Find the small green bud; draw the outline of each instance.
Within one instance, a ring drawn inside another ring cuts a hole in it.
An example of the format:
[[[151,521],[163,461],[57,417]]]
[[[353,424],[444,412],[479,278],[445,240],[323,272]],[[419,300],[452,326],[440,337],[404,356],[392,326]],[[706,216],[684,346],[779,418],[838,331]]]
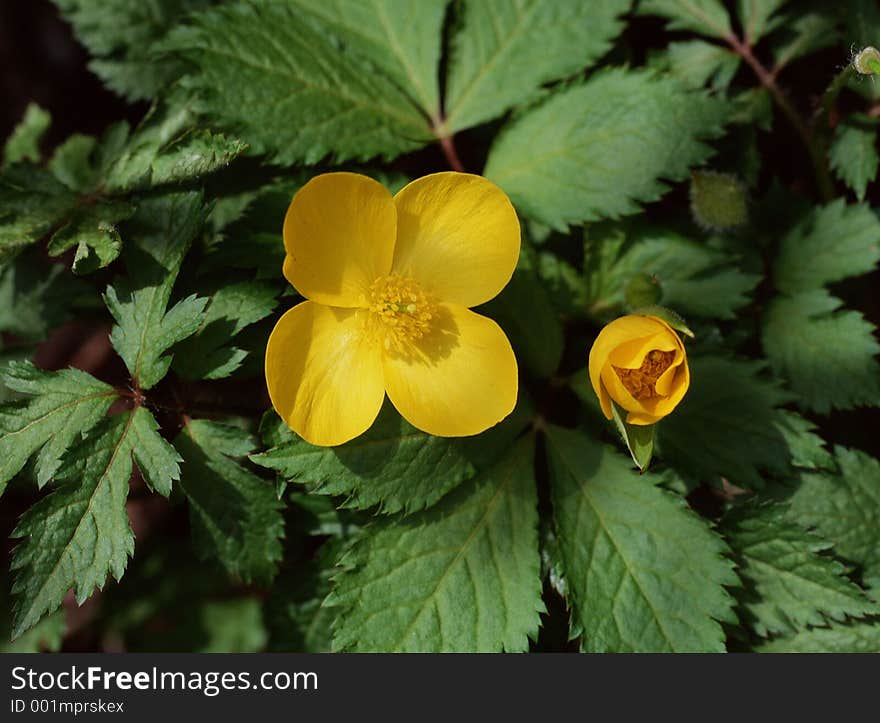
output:
[[[691,207],[694,218],[698,225],[709,230],[727,230],[741,225],[746,222],[748,216],[746,192],[742,183],[735,176],[709,171],[696,171],[692,173],[691,186]]]
[[[656,278],[643,272],[639,272],[632,276],[627,285],[624,292],[626,304],[631,308],[636,308],[654,305],[659,302],[661,295],[661,289],[659,283]]]
[[[868,46],[857,53],[853,60],[853,65],[858,73],[865,75],[880,75],[880,52],[874,46]]]

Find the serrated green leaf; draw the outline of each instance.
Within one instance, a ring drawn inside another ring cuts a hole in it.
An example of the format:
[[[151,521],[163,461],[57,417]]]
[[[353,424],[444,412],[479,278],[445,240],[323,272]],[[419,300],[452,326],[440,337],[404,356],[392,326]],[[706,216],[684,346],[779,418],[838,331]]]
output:
[[[247,356],[247,352],[230,344],[233,338],[246,327],[259,321],[271,314],[277,304],[277,288],[267,283],[253,281],[230,284],[221,287],[211,296],[199,330],[178,346],[173,365],[176,372],[189,379],[217,379],[229,376],[238,369]]]
[[[333,621],[336,615],[333,608],[322,606],[323,600],[330,593],[335,561],[340,551],[340,543],[331,541],[322,545],[315,559],[306,564],[301,564],[280,574],[265,604],[265,616],[270,638],[269,652],[327,653],[331,651]]]
[[[782,238],[774,269],[774,277],[778,288],[788,294],[815,289],[832,282],[871,271],[880,259],[880,220],[870,207],[863,204],[848,206],[842,198],[812,212]]]
[[[486,314],[498,321],[508,336],[514,349],[518,352],[519,361],[539,378],[549,378],[557,370],[562,356],[564,343],[562,322],[547,293],[536,278],[530,263],[516,271],[508,284],[500,294],[482,308]]]
[[[158,424],[152,414],[143,406],[133,412],[130,432],[133,455],[140,471],[146,481],[151,488],[166,497],[170,495],[173,481],[180,480],[180,463],[182,459],[173,446],[160,436]]]
[[[206,213],[200,192],[166,193],[143,201],[131,223],[133,227],[126,256],[128,275],[106,291],[105,300],[117,323],[111,334],[111,343],[125,362],[132,377],[142,389],[149,389],[165,376],[172,360],[166,353],[173,345],[196,332],[202,324],[206,299],[190,296],[166,311],[172,288],[184,257],[193,239],[201,227]]]
[[[5,142],[3,153],[3,164],[7,165],[24,161],[39,163],[41,159],[40,144],[51,123],[50,114],[34,103],[29,103],[22,119]]]
[[[119,580],[134,549],[134,540],[125,506],[133,467],[131,431],[134,414],[125,414],[109,418],[66,458],[57,478],[61,484],[54,492],[40,500],[23,515],[12,536],[23,539],[13,551],[12,569],[17,571],[13,592],[18,597],[12,634],[16,637],[39,621],[42,615],[58,608],[71,586],[80,605],[97,588],[102,588],[109,573]]]
[[[659,67],[668,69],[671,74],[693,88],[701,88],[708,84],[715,90],[726,90],[740,67],[740,57],[727,48],[701,40],[686,41],[670,43],[663,54],[657,56],[654,61]]]
[[[845,184],[854,191],[858,200],[863,202],[868,185],[876,179],[880,158],[877,149],[877,121],[863,115],[854,115],[836,129],[834,139],[829,150],[829,161],[832,169]]]
[[[620,16],[628,10],[632,0],[603,0],[586,3],[558,2],[554,0],[484,0],[464,3],[459,25],[451,40],[451,52],[445,101],[445,128],[450,134],[493,119],[511,107],[528,103],[538,96],[543,84],[573,75],[606,53],[623,26]]]
[[[788,520],[785,505],[747,505],[728,513],[722,525],[722,530],[738,561],[738,569],[745,586],[741,603],[748,616],[749,625],[760,636],[783,633],[794,633],[806,626],[814,626],[880,612],[880,608],[873,604],[861,589],[846,577],[846,568],[827,553],[833,545]]]
[[[31,396],[29,400],[0,406],[0,493],[5,487],[7,482],[22,469],[30,456],[39,450],[36,465],[37,484],[42,487],[55,475],[61,465],[62,457],[79,437],[100,421],[117,397],[116,391],[110,386],[79,370],[69,369],[56,372],[45,372],[36,368],[29,362],[10,362],[5,368],[3,380],[8,389]]]
[[[660,477],[634,473],[628,460],[584,434],[551,426],[548,435],[548,455],[554,515],[573,617],[584,632],[582,647],[592,652],[724,651],[724,633],[718,621],[733,621],[733,601],[723,586],[738,585],[732,563],[722,556],[727,551],[723,542],[678,497],[657,487]]]
[[[402,519],[386,519],[371,526],[341,560],[344,570],[336,575],[334,589],[325,604],[340,608],[334,629],[334,649],[355,651],[458,652],[516,652],[528,649],[528,639],[536,637],[542,605],[537,529],[537,499],[533,469],[533,437],[520,441],[515,448],[486,473],[453,492],[428,511]]]
[[[627,287],[635,276],[645,274],[655,280],[661,292],[660,303],[687,315],[725,319],[734,318],[737,310],[749,303],[749,293],[758,283],[760,276],[743,272],[737,267],[736,259],[728,254],[669,230],[640,224],[633,225],[611,224],[589,229],[586,235],[585,252],[585,266],[589,274],[591,305],[604,308],[624,307]]]
[[[844,559],[861,566],[865,580],[880,576],[880,462],[866,453],[837,446],[834,451],[840,473],[824,472],[806,473],[801,476],[800,484],[790,499],[790,510],[792,519],[817,530],[822,537],[833,543],[835,552]]]
[[[798,396],[797,402],[802,408],[824,414],[833,409],[846,409],[865,404],[875,405],[880,403],[880,368],[875,357],[880,348],[874,336],[874,327],[855,311],[841,310],[842,302],[821,288],[788,296],[777,296],[767,308],[763,319],[762,340],[765,353],[775,371],[787,381],[790,387]]]
[[[777,12],[789,0],[737,0],[737,13],[743,29],[744,38],[749,44],[753,45],[785,21]]]
[[[660,456],[671,464],[681,473],[698,481],[717,483],[723,478],[737,485],[759,489],[765,487],[764,472],[783,475],[790,470],[791,453],[781,428],[782,418],[777,406],[789,400],[788,396],[773,382],[760,376],[764,365],[759,362],[713,357],[691,357],[689,361],[691,373],[691,385],[683,401],[658,427],[657,433]]]
[[[240,136],[258,153],[265,153],[284,166],[296,161],[315,163],[329,155],[340,161],[353,158],[365,159],[381,155],[387,159],[422,146],[432,138],[427,118],[417,104],[368,56],[359,55],[364,44],[346,42],[349,34],[338,25],[331,25],[312,14],[302,13],[295,4],[258,0],[226,6],[199,15],[191,26],[177,28],[166,47],[192,63],[195,72],[186,78],[186,85],[203,96],[205,113]]]
[[[767,653],[880,653],[880,622],[875,621],[825,627],[819,627],[801,631],[794,635],[775,639],[757,646],[754,652]]]
[[[258,477],[237,461],[252,452],[255,446],[253,438],[241,429],[205,420],[192,420],[175,440],[175,445],[183,458],[184,464],[179,485],[188,500],[197,545],[202,555],[216,557],[229,574],[250,581],[268,582],[274,577],[282,554],[281,541],[285,530],[280,511],[282,506],[269,482]]]
[[[792,464],[803,469],[827,469],[833,466],[833,458],[826,448],[824,440],[815,432],[816,426],[810,421],[796,413],[786,410],[780,410],[776,426],[782,434],[789,449]]]
[[[47,171],[39,167],[26,164],[19,164],[0,170],[0,264],[4,264],[19,253],[21,249],[36,242],[55,231],[75,207],[76,197]]]
[[[116,224],[134,215],[135,207],[125,202],[106,202],[73,212],[68,222],[51,237],[47,250],[51,256],[58,256],[76,246],[76,252],[72,266],[74,273],[85,274],[107,266],[118,257],[122,247],[122,241]]]
[[[200,178],[226,166],[246,150],[247,146],[239,140],[207,131],[191,130],[172,140],[163,142],[162,134],[149,127],[133,136],[129,146],[113,162],[107,172],[104,187],[108,192],[117,193],[169,184],[180,184]]]
[[[392,514],[401,511],[411,513],[433,505],[451,490],[475,475],[478,467],[491,464],[500,451],[525,427],[524,412],[519,408],[511,418],[479,437],[464,439],[437,437],[414,428],[401,417],[390,403],[386,402],[377,419],[367,432],[346,444],[330,448],[310,445],[285,428],[280,433],[285,441],[267,452],[251,457],[256,464],[278,471],[284,479],[305,485],[310,493],[344,496],[343,506],[358,509],[367,509],[377,505],[381,513]]]
[[[109,88],[131,100],[152,99],[181,76],[182,65],[179,61],[156,54],[152,47],[189,13],[212,5],[217,0],[151,0],[143,3],[126,0],[54,0],[64,17],[72,25],[77,38],[89,49],[92,59],[88,66]]]
[[[722,0],[643,0],[639,3],[638,10],[639,14],[656,15],[669,19],[668,28],[672,30],[689,30],[705,35],[723,39],[732,34],[729,16]]]
[[[339,33],[364,57],[375,63],[416,101],[429,117],[436,118],[440,115],[438,79],[444,18],[448,0],[421,0],[416,3],[400,0],[292,0],[294,5],[313,14]]]
[[[784,11],[779,20],[780,32],[773,38],[772,49],[774,68],[777,72],[790,63],[820,49],[835,45],[840,39],[840,34],[837,29],[832,4],[818,4],[815,11],[805,11],[802,7],[792,6]]]
[[[61,265],[46,266],[35,254],[25,254],[4,267],[0,267],[0,331],[12,333],[24,340],[40,341],[46,337],[51,329],[61,325],[69,317],[73,300],[86,288],[81,283],[66,273]]]
[[[726,106],[723,101],[686,88],[676,80],[649,72],[615,68],[598,73],[585,83],[573,85],[554,93],[547,101],[518,117],[497,137],[490,151],[484,175],[504,189],[522,213],[562,231],[570,224],[606,217],[612,218],[637,212],[640,204],[658,199],[668,188],[662,179],[677,181],[685,177],[689,168],[708,157],[712,151],[703,141],[720,133]]]

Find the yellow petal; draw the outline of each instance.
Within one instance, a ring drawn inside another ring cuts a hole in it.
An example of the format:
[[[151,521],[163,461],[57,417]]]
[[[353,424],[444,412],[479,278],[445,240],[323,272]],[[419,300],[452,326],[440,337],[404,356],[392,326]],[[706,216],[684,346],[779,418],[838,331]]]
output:
[[[284,275],[300,294],[313,301],[339,307],[367,306],[370,285],[375,279],[390,272],[397,226],[395,205],[390,194],[379,182],[359,174],[339,172],[320,175],[312,179],[295,194],[285,217],[283,233],[287,258],[284,264]]]
[[[409,353],[386,352],[384,365],[386,389],[389,397],[402,416],[419,429],[438,436],[464,436],[477,434],[494,425],[510,414],[516,403],[518,387],[517,363],[507,337],[495,322],[458,305],[444,304],[439,306],[438,318],[431,332],[417,341]]]
[[[476,175],[451,172],[444,172],[423,177],[408,184],[394,198],[398,213],[398,230],[393,266],[395,273],[413,278],[441,301],[472,307],[494,298],[509,281],[517,264],[520,248],[520,228],[516,213],[505,193],[488,180]]]
[[[329,446],[341,444],[357,436],[370,427],[378,414],[384,398],[384,390],[381,347],[374,338],[364,336],[362,315],[365,311],[333,308],[308,301],[296,306],[284,314],[275,327],[268,341],[265,364],[266,381],[273,406],[281,418],[302,438],[315,445]]]

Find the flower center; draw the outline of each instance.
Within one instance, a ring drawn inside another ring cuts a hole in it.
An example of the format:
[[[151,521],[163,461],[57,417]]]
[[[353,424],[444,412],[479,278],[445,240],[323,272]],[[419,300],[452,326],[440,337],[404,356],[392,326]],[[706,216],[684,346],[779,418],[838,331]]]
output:
[[[672,351],[652,350],[647,354],[639,369],[630,369],[613,366],[615,372],[624,386],[632,395],[636,399],[641,400],[659,396],[656,391],[655,385],[660,376],[669,368],[676,354]]]
[[[385,348],[401,351],[409,344],[420,339],[431,330],[432,323],[437,317],[437,307],[435,301],[414,280],[394,274],[377,278],[371,285],[369,307],[371,320],[382,334]]]

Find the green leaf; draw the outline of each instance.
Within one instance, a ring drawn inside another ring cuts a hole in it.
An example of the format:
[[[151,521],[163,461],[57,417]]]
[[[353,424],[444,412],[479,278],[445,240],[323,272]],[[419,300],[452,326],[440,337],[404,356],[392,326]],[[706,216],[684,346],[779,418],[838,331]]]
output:
[[[292,0],[293,4],[326,22],[330,28],[344,38],[360,55],[379,66],[400,88],[404,89],[429,117],[438,118],[440,114],[438,75],[444,19],[448,0],[421,0],[416,3],[397,0]]]
[[[490,151],[484,175],[505,189],[522,213],[562,231],[571,223],[637,213],[640,204],[660,198],[668,187],[661,179],[676,181],[684,178],[689,168],[707,158],[712,150],[702,141],[719,135],[726,107],[725,102],[685,88],[678,81],[649,72],[615,68],[598,73],[585,83],[573,85],[554,93],[547,101],[518,117],[497,138]]]
[[[52,256],[59,256],[73,247],[77,248],[72,267],[74,272],[80,274],[88,273],[107,266],[118,257],[122,247],[122,241],[116,224],[134,215],[135,207],[125,202],[108,202],[95,205],[72,213],[69,221],[52,236],[47,248],[48,253]]]
[[[24,161],[39,163],[41,159],[40,144],[51,123],[50,114],[34,103],[29,103],[22,119],[5,142],[3,153],[3,164],[7,165]]]
[[[689,30],[705,35],[723,39],[732,34],[729,16],[722,0],[643,0],[639,3],[638,10],[639,14],[658,15],[668,19],[668,29],[673,30]]]
[[[623,26],[620,16],[629,10],[630,0],[604,0],[585,3],[558,2],[554,0],[485,0],[464,3],[458,27],[451,40],[451,53],[445,101],[445,129],[450,134],[495,118],[511,107],[528,103],[539,95],[544,84],[576,74],[606,53]]]
[[[815,433],[816,425],[798,414],[787,410],[780,410],[778,427],[788,445],[793,465],[804,469],[825,469],[833,467],[834,463],[831,455],[825,447],[825,442],[819,435]]]
[[[349,43],[350,34],[337,25],[330,25],[315,16],[298,10],[297,4],[258,0],[221,7],[198,15],[192,25],[176,29],[165,49],[176,51],[193,65],[194,73],[186,78],[187,86],[203,96],[205,114],[242,137],[258,153],[264,153],[285,166],[299,160],[314,164],[330,154],[338,161],[382,156],[387,159],[422,146],[432,138],[428,121],[420,108],[370,56],[359,55],[363,43]]]
[[[620,407],[613,400],[611,401],[613,421],[635,464],[641,472],[645,472],[653,456],[655,425],[633,425],[628,423]]]
[[[799,486],[790,499],[791,518],[818,531],[821,536],[834,544],[835,552],[844,559],[860,566],[866,579],[880,576],[880,461],[863,452],[836,446],[834,453],[840,473],[823,472],[803,473]]]
[[[310,493],[344,496],[343,506],[358,509],[367,509],[377,505],[381,513],[392,514],[402,510],[408,514],[431,506],[456,487],[476,474],[479,467],[489,465],[525,426],[527,413],[520,408],[506,421],[479,437],[461,439],[432,436],[413,427],[401,417],[390,403],[386,402],[377,419],[368,431],[348,443],[335,447],[312,446],[291,432],[276,418],[277,427],[284,441],[267,452],[251,457],[256,464],[278,471],[284,479],[305,485]]]
[[[783,13],[779,20],[781,31],[774,39],[772,51],[775,69],[777,72],[790,63],[820,49],[835,45],[840,39],[840,34],[836,27],[836,21],[833,11],[833,5],[819,4],[816,11],[807,11],[802,7],[792,6]]]
[[[517,352],[519,361],[539,378],[550,378],[557,369],[562,357],[564,342],[562,322],[547,293],[536,278],[530,263],[524,268],[518,269],[502,292],[481,309],[501,325]]]
[[[819,289],[789,296],[779,296],[770,303],[764,315],[762,337],[763,349],[775,371],[788,381],[789,386],[798,396],[798,404],[803,408],[825,415],[832,409],[847,409],[863,404],[880,405],[880,368],[875,357],[880,348],[874,336],[874,327],[855,311],[841,310],[842,301]]]
[[[182,459],[173,446],[160,436],[158,424],[152,414],[143,407],[140,407],[133,412],[130,432],[133,455],[140,471],[146,481],[151,488],[167,498],[171,492],[172,482],[180,479],[180,463]]]
[[[663,54],[658,56],[654,62],[660,67],[668,69],[671,74],[693,88],[702,88],[708,83],[714,90],[723,90],[728,88],[740,65],[740,57],[727,48],[701,40],[686,41],[670,43]]]
[[[0,331],[14,334],[22,339],[33,341],[41,341],[48,335],[49,331],[65,322],[69,317],[73,300],[85,289],[82,284],[65,272],[62,266],[55,264],[47,267],[35,254],[25,254],[4,267],[0,267]]]
[[[276,581],[265,605],[265,615],[270,637],[269,652],[288,652],[324,653],[331,651],[332,631],[335,609],[321,605],[330,591],[335,560],[340,552],[340,544],[330,541],[321,546],[316,559],[282,572]]]
[[[189,502],[196,543],[202,555],[216,557],[229,574],[245,581],[269,582],[274,576],[282,555],[281,541],[284,533],[284,525],[274,487],[241,465],[239,461],[254,450],[255,440],[246,432],[237,428],[205,420],[192,420],[174,442],[184,461],[180,486]]]
[[[759,362],[713,357],[693,357],[688,360],[691,372],[691,385],[682,402],[658,427],[657,433],[660,456],[684,475],[698,481],[717,483],[723,478],[737,485],[760,489],[765,486],[765,472],[784,476],[790,469],[791,454],[782,429],[783,419],[776,407],[789,399],[775,383],[760,376],[764,365]]]
[[[200,229],[205,217],[201,194],[197,192],[167,194],[144,200],[132,222],[133,227],[126,256],[128,275],[106,291],[105,300],[117,323],[111,334],[111,343],[125,362],[132,377],[142,389],[149,389],[164,377],[171,363],[171,356],[166,353],[173,345],[196,332],[202,324],[206,299],[190,296],[166,311],[172,288],[184,257],[193,239]]]
[[[759,635],[793,633],[808,625],[814,626],[880,612],[880,608],[873,604],[861,589],[846,577],[846,570],[842,564],[827,554],[832,545],[788,520],[786,506],[776,505],[759,506],[747,505],[728,513],[721,528],[738,561],[738,569],[745,586],[742,605],[748,616],[750,626]]]
[[[877,120],[858,114],[851,117],[837,127],[829,152],[829,163],[836,174],[848,187],[854,191],[859,201],[863,201],[868,185],[875,180],[880,162],[880,156],[877,151]]]
[[[56,231],[76,206],[76,196],[44,169],[30,165],[18,164],[5,169],[0,169],[0,264],[7,262],[23,248]]]
[[[848,206],[842,198],[813,211],[782,238],[774,269],[774,276],[778,289],[789,294],[819,288],[825,284],[872,271],[880,258],[880,220],[870,207],[863,204]]]
[[[125,0],[54,0],[64,17],[72,26],[77,37],[89,51],[92,59],[88,66],[109,88],[131,100],[141,100],[154,98],[182,75],[182,65],[179,61],[154,53],[153,46],[190,12],[209,7],[216,0],[152,0],[142,3]]]
[[[677,496],[658,487],[659,476],[636,474],[627,459],[582,433],[551,426],[548,435],[549,468],[554,515],[573,620],[584,630],[583,648],[592,652],[724,651],[724,633],[718,621],[733,622],[733,602],[724,587],[739,584],[731,562],[724,558],[725,544]]]
[[[72,586],[80,605],[97,588],[102,588],[109,572],[119,581],[134,550],[134,540],[125,506],[133,466],[131,432],[134,415],[126,414],[109,418],[67,457],[57,477],[62,484],[52,493],[38,502],[21,517],[12,537],[24,538],[13,551],[12,569],[18,571],[12,592],[18,597],[12,635],[17,636],[37,623],[41,616],[56,609]]]
[[[771,640],[755,648],[755,652],[768,653],[880,653],[880,622],[875,621],[808,629],[801,631],[794,635]]]
[[[726,319],[734,318],[737,310],[750,302],[749,294],[761,277],[740,271],[735,257],[672,231],[644,225],[604,224],[586,231],[585,266],[589,271],[591,304],[605,308],[624,306],[627,289],[633,278],[645,274],[655,280],[661,291],[660,303],[689,316]]]
[[[340,560],[344,569],[336,575],[334,589],[325,604],[340,608],[335,624],[333,645],[336,650],[423,652],[516,652],[528,649],[528,639],[536,636],[542,611],[537,502],[533,469],[533,437],[522,440],[489,471],[455,491],[429,510],[403,519],[388,518],[374,524]]]
[[[0,493],[5,487],[7,482],[22,469],[30,456],[40,450],[36,463],[36,476],[39,487],[45,485],[59,470],[62,457],[79,438],[101,420],[117,397],[116,391],[110,386],[79,370],[69,369],[56,372],[45,372],[36,368],[29,362],[9,362],[4,372],[3,380],[8,389],[31,396],[28,400],[0,406]]]
[[[745,41],[753,45],[785,21],[777,12],[789,0],[737,0],[737,12],[743,31]]]
[[[109,192],[124,192],[169,184],[180,184],[197,179],[223,168],[246,151],[247,146],[239,140],[208,131],[190,130],[168,142],[161,137],[161,129],[148,127],[133,135],[127,148],[114,160],[107,173],[104,188]]]
[[[173,365],[175,370],[184,377],[190,379],[217,379],[229,376],[237,370],[248,356],[248,352],[230,345],[233,338],[246,327],[259,321],[271,314],[277,304],[277,290],[275,286],[261,282],[238,282],[220,287],[210,298],[200,329],[178,346]]]

